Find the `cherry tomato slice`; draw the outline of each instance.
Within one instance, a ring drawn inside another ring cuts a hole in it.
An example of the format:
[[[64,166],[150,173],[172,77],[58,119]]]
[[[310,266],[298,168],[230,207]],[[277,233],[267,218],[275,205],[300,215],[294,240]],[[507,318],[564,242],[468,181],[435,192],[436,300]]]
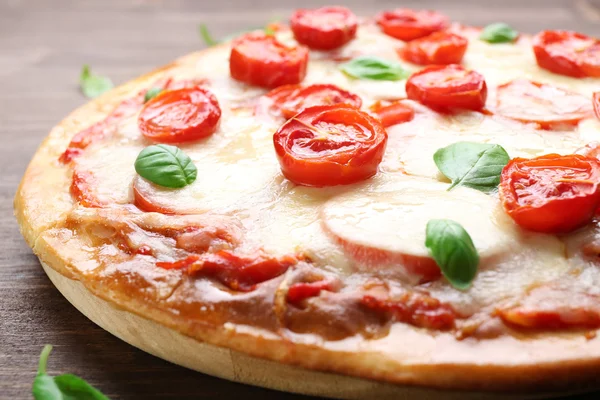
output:
[[[272,88],[283,85],[300,83],[305,78],[308,61],[308,51],[304,46],[288,47],[281,43],[273,36],[269,36],[263,33],[250,33],[233,40],[230,58],[230,73],[232,78],[245,83],[266,88]]]
[[[454,64],[446,66],[433,66],[427,67],[411,76],[406,83],[406,90],[408,98],[419,102],[432,108],[445,110],[454,108],[461,109],[480,110],[484,107],[487,96],[487,87],[483,76],[476,72],[467,70],[459,65]]]
[[[575,77],[600,77],[600,40],[573,31],[553,30],[547,30],[539,33],[533,38],[533,48],[537,62],[540,67],[555,73]]]
[[[468,44],[468,40],[460,35],[448,32],[436,32],[425,37],[411,41],[406,44],[405,48],[399,50],[398,52],[401,57],[407,61],[415,64],[424,65],[436,64],[441,65],[456,64],[460,63],[466,51]]]
[[[374,175],[383,157],[387,141],[387,134],[380,122],[366,113],[344,105],[310,107],[286,122],[274,135],[273,139],[276,153],[284,176],[292,182],[301,185],[321,187],[354,183],[368,178]]]
[[[444,15],[434,11],[426,10],[397,9],[390,11],[385,11],[377,16],[377,22],[385,34],[401,40],[408,41],[420,38],[431,34],[431,33],[445,29],[449,26],[449,19]]]
[[[592,108],[588,98],[578,94],[551,85],[534,82],[523,79],[519,79],[499,86],[497,90],[496,113],[505,117],[528,123],[538,123],[542,129],[551,129],[565,124],[570,125],[575,125],[582,119],[587,117],[591,114]]]
[[[378,101],[370,107],[370,110],[380,119],[383,126],[387,128],[394,125],[410,121],[414,116],[414,110],[410,107],[398,101],[388,102]]]
[[[593,95],[593,107],[594,113],[599,120],[600,118],[600,92],[595,92]]]
[[[344,104],[350,107],[359,109],[362,105],[362,101],[360,97],[331,84],[317,84],[304,87],[297,85],[288,85],[282,86],[271,91],[267,95],[272,101],[272,109],[281,114],[287,119],[292,117],[308,107],[319,105],[329,105]]]
[[[600,164],[597,160],[579,155],[566,155],[550,154],[531,159],[515,158],[506,165],[501,174],[500,197],[505,210],[517,224],[526,229],[546,233],[565,233],[581,227],[590,221],[600,203]]]
[[[138,120],[139,129],[145,137],[153,141],[164,143],[173,143],[197,140],[211,135],[216,129],[221,115],[221,111],[216,98],[212,93],[205,89],[197,87],[193,87],[162,92],[146,103],[140,113]]]
[[[302,44],[316,50],[332,50],[340,47],[346,44],[356,36],[357,26],[357,18],[350,10],[344,7],[335,6],[333,7],[325,7],[311,10],[303,9],[296,10],[292,15],[290,21],[290,26],[297,41]]]

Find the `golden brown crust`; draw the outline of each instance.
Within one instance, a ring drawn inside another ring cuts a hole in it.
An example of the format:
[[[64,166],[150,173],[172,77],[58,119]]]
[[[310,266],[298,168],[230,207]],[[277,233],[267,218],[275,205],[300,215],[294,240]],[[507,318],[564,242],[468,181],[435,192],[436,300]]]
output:
[[[523,334],[519,337],[506,336],[485,340],[470,339],[458,340],[450,333],[434,333],[402,324],[393,325],[389,335],[373,341],[359,335],[336,341],[328,341],[312,335],[279,334],[267,330],[240,324],[215,324],[172,312],[155,301],[142,298],[135,293],[112,287],[89,272],[95,268],[84,248],[85,238],[66,229],[56,232],[51,229],[63,223],[73,203],[68,189],[71,177],[68,167],[58,164],[57,160],[73,135],[86,126],[102,118],[118,103],[164,75],[197,61],[204,53],[195,53],[122,86],[76,110],[53,129],[36,153],[24,176],[15,198],[15,213],[25,239],[42,262],[69,278],[79,280],[93,294],[119,307],[176,330],[195,339],[260,357],[307,368],[396,383],[458,389],[507,391],[536,390],[543,386],[544,390],[588,388],[595,385],[597,372],[600,368],[600,338],[587,339],[579,333],[543,334]],[[163,301],[175,298],[181,289],[179,282],[166,282],[167,295],[158,294]]]

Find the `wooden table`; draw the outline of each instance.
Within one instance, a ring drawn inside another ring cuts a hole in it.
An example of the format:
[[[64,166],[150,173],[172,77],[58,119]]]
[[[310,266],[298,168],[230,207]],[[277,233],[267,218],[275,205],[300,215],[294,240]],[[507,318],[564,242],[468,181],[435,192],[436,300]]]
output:
[[[124,82],[182,55],[204,47],[197,33],[197,24],[204,22],[216,37],[255,26],[260,26],[269,20],[287,17],[296,3],[308,8],[324,4],[315,0],[231,0],[227,1],[189,0],[99,0],[95,1],[41,0],[0,0],[0,236],[3,250],[0,254],[0,399],[28,399],[40,350],[46,342],[56,345],[48,366],[53,373],[71,372],[84,377],[114,399],[211,398],[232,398],[240,395],[270,399],[297,399],[306,398],[227,382],[175,366],[137,350],[95,326],[68,303],[52,285],[20,235],[12,213],[12,200],[19,181],[31,156],[50,128],[72,110],[86,101],[78,91],[78,78],[82,64],[89,63],[95,72],[110,76],[116,84]],[[600,0],[489,0],[433,1],[354,0],[342,1],[363,16],[398,5],[417,8],[427,7],[442,10],[455,20],[481,25],[499,21],[509,22],[521,31],[533,32],[546,28],[572,29],[600,36]]]

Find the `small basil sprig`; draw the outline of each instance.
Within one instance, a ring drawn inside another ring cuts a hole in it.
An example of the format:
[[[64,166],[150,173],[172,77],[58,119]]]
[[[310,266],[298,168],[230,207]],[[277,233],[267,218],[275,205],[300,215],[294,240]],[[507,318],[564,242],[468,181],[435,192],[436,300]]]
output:
[[[397,62],[374,56],[362,56],[353,59],[341,65],[341,70],[352,78],[377,80],[394,81],[402,80],[407,78],[410,74]]]
[[[200,36],[203,40],[206,46],[210,47],[215,45],[219,43],[218,41],[213,38],[205,24],[200,24],[198,27]]]
[[[150,87],[146,92],[144,96],[144,103],[148,102],[150,100],[155,97],[163,91],[163,89],[159,87]]]
[[[98,390],[79,377],[71,374],[64,374],[53,377],[46,374],[46,368],[49,355],[52,349],[52,345],[46,345],[42,351],[39,362],[38,371],[33,383],[32,389],[32,393],[35,400],[110,400]]]
[[[480,40],[485,41],[491,43],[506,43],[513,42],[518,37],[519,33],[506,23],[493,23],[485,27],[479,36]]]
[[[434,161],[438,168],[452,183],[448,190],[452,189],[456,186],[464,186],[488,193],[496,189],[500,181],[500,175],[505,165],[509,162],[510,158],[506,150],[499,145],[493,144],[485,144],[469,142],[458,142],[436,151],[433,157]]]
[[[206,25],[201,23],[198,27],[199,33],[206,46],[210,47],[216,45],[220,43],[229,41],[243,34],[255,31],[262,30],[268,36],[272,36],[276,33],[270,25],[272,23],[268,23],[265,27],[260,27],[249,29],[231,34],[224,37],[220,40],[216,40],[210,33]],[[277,22],[275,20],[271,22]]]
[[[426,228],[426,236],[425,245],[429,250],[433,258],[443,274],[452,286],[460,290],[464,290],[468,288],[476,275],[479,262],[479,256],[470,236],[464,228],[458,223],[454,221],[445,219],[435,219],[428,222]]]
[[[140,152],[135,162],[135,169],[138,174],[144,178],[158,185],[170,188],[180,188],[195,182],[197,175],[197,169],[190,158],[182,150],[177,147],[163,144],[148,146]]]
[[[109,78],[97,75],[92,75],[89,65],[85,65],[82,67],[82,71],[80,75],[80,87],[82,92],[85,96],[89,98],[93,98],[97,97],[105,92],[109,90],[114,86],[112,82]]]

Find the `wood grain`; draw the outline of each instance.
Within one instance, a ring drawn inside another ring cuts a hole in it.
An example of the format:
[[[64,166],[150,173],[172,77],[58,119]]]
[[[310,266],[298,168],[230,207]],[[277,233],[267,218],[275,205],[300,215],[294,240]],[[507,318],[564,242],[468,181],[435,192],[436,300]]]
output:
[[[296,4],[312,8],[326,3],[318,0],[231,0],[226,2],[183,0],[97,0],[93,1],[45,0],[0,0],[0,137],[2,141],[0,164],[0,236],[3,245],[0,254],[0,399],[28,399],[39,353],[45,342],[56,345],[48,366],[53,373],[71,372],[83,376],[113,399],[150,399],[233,398],[241,395],[266,399],[301,399],[305,398],[237,384],[214,378],[178,367],[139,351],[107,333],[88,320],[67,302],[52,285],[20,235],[12,213],[12,199],[19,181],[34,150],[53,125],[85,100],[78,92],[77,81],[82,63],[88,63],[97,72],[111,77],[115,83],[124,82],[203,46],[197,35],[197,24],[204,21],[217,37],[250,27],[262,25],[269,20],[286,17]],[[521,31],[532,32],[546,28],[573,29],[600,36],[600,0],[489,0],[431,1],[405,0],[401,6],[439,9],[458,21],[479,25],[500,21],[508,22]],[[396,0],[353,1],[337,1],[346,5],[363,15],[370,15],[379,10],[399,6]],[[587,398],[598,398],[598,393]]]

